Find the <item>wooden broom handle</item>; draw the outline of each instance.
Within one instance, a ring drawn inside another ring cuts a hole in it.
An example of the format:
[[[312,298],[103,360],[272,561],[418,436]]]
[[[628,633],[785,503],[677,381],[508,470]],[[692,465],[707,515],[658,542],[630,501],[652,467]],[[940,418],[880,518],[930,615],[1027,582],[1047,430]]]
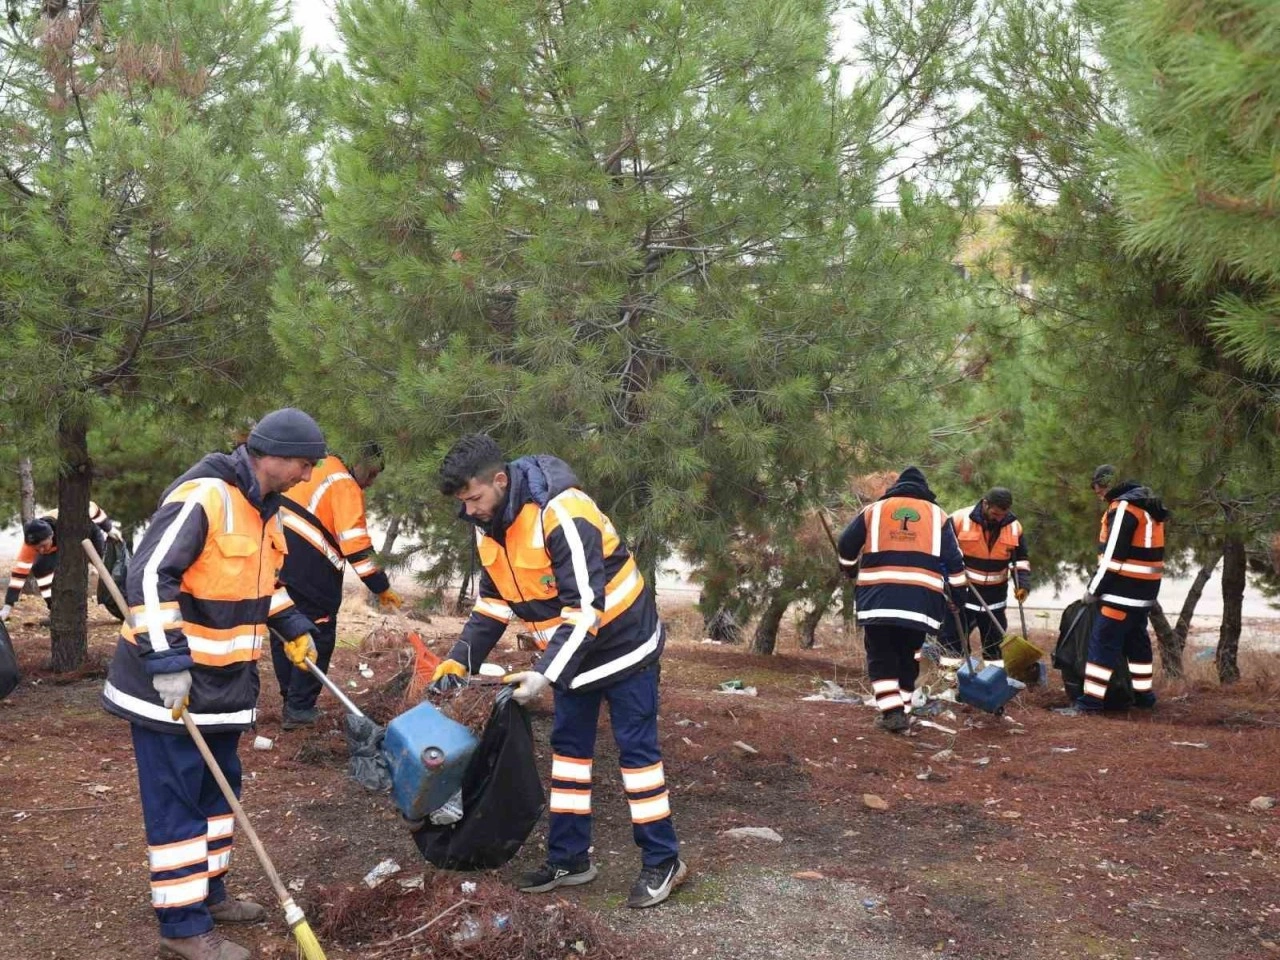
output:
[[[98,552],[92,541],[87,538],[81,541],[81,545],[98,574],[101,583],[106,586],[116,603],[126,623],[133,626],[130,608]]]
[[[291,899],[266,851],[235,794],[190,715],[184,707],[181,714],[181,718],[188,733],[192,738],[230,807],[240,828],[247,836],[280,902],[287,906]],[[127,622],[133,625],[129,607],[91,540],[85,538],[81,545],[120,608]]]
[[[291,903],[291,898],[249,819],[195,723],[184,706],[181,714],[181,718],[188,733],[192,738],[230,807],[241,830],[247,835],[265,873],[281,903],[287,907]]]

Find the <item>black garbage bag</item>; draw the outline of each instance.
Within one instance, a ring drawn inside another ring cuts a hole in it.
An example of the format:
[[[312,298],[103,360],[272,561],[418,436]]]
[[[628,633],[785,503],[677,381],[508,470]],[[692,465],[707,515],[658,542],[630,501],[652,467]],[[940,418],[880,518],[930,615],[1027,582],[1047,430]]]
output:
[[[1077,599],[1066,607],[1060,620],[1059,637],[1052,658],[1053,666],[1061,672],[1065,690],[1069,698],[1074,700],[1083,695],[1083,685],[1089,642],[1099,610],[1097,604],[1087,604]],[[1112,675],[1104,702],[1104,708],[1110,710],[1124,710],[1133,705],[1134,697],[1131,678],[1126,660],[1122,657]]]
[[[366,717],[349,714],[345,717],[345,732],[350,752],[349,775],[367,789],[377,792],[388,792],[392,785],[390,768],[382,751],[385,728]]]
[[[122,595],[125,595],[129,565],[132,560],[132,551],[126,542],[107,537],[101,551],[104,564],[110,573]],[[125,612],[120,610],[108,587],[100,581],[97,587],[97,601],[103,606],[117,619],[123,622],[125,618]]]
[[[0,621],[0,699],[4,698],[18,686],[21,678],[16,656],[6,625]]]
[[[535,760],[533,736],[528,714],[512,699],[510,689],[500,691],[476,750],[463,777],[461,792],[462,818],[444,827],[428,823],[413,833],[414,840],[425,859],[439,868],[454,870],[484,870],[503,866],[517,853],[539,820],[547,803]]]

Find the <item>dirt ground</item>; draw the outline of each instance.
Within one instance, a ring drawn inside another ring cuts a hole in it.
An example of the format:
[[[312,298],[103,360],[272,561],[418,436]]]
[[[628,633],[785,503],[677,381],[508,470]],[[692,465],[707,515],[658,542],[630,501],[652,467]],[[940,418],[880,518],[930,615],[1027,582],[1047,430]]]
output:
[[[597,882],[554,894],[591,912],[652,958],[888,958],[1197,958],[1212,960],[1280,957],[1280,896],[1274,883],[1280,856],[1279,811],[1251,809],[1252,799],[1280,793],[1280,658],[1253,657],[1244,664],[1246,679],[1227,692],[1206,678],[1156,686],[1162,701],[1156,713],[1070,720],[1047,711],[1064,700],[1056,690],[1024,692],[1001,719],[958,706],[935,720],[956,733],[918,727],[906,738],[874,730],[874,711],[861,705],[803,701],[824,678],[864,691],[861,655],[836,624],[822,627],[819,650],[799,652],[790,633],[774,658],[703,643],[693,610],[666,610],[674,638],[664,659],[661,733],[677,826],[692,877],[666,906],[638,913],[621,906],[638,865],[610,737],[601,735],[595,791]],[[89,666],[80,677],[56,678],[45,670],[49,646],[40,603],[26,596],[9,622],[25,673],[23,685],[0,705],[0,939],[6,958],[154,958],[156,954],[134,764],[125,725],[99,709],[102,666],[114,643],[115,628],[96,607]],[[244,802],[281,873],[317,926],[339,890],[354,888],[375,864],[392,857],[406,883],[428,870],[387,798],[369,794],[345,777],[345,750],[333,721],[307,732],[281,733],[275,683],[266,664],[259,733],[275,740],[271,751],[240,750],[246,771]],[[393,675],[406,653],[386,644],[359,644],[379,620],[357,601],[347,611],[332,674],[359,700]],[[273,904],[271,923],[228,932],[266,959],[295,956]],[[269,888],[245,843],[237,843],[231,889],[272,904]],[[327,947],[330,960],[414,955],[412,940]],[[492,876],[503,883],[541,860],[542,827],[513,863]],[[462,620],[439,616],[420,631],[439,650],[456,635]],[[782,842],[733,839],[723,832],[739,826],[772,827]],[[546,704],[533,715],[544,767],[549,714]],[[715,692],[729,678],[756,686],[756,698]],[[510,663],[518,656],[505,642],[495,659]],[[582,954],[567,942],[563,957]]]

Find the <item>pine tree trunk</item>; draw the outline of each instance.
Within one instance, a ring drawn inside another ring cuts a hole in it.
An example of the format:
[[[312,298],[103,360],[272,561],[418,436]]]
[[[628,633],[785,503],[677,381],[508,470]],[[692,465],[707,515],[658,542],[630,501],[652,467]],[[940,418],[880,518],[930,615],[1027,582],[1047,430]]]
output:
[[[20,511],[21,519],[24,524],[35,518],[35,489],[32,463],[30,457],[24,456],[19,459],[18,468],[20,496]]]
[[[455,605],[455,614],[460,616],[469,612],[471,608],[471,602],[476,574],[477,549],[473,537],[468,555],[467,568],[460,586]]]
[[[1229,530],[1224,545],[1222,585],[1223,614],[1216,660],[1219,679],[1222,684],[1232,683],[1239,679],[1238,648],[1242,625],[1242,607],[1246,581],[1246,551],[1244,539],[1239,531]]]
[[[840,586],[839,578],[833,578],[823,585],[821,594],[815,601],[813,609],[806,613],[802,623],[799,641],[802,649],[812,649],[816,642],[816,629],[834,601],[836,592]]]
[[[1218,561],[1216,558],[1200,568],[1189,589],[1179,614],[1176,626],[1171,626],[1158,602],[1152,610],[1152,622],[1157,634],[1161,655],[1162,676],[1178,679],[1184,675],[1183,657],[1191,623],[1198,603]]]
[[[403,514],[395,514],[392,517],[387,528],[379,554],[384,557],[389,556],[394,548],[397,539],[404,519]]]
[[[87,441],[87,422],[81,414],[66,414],[59,418],[56,441],[59,460],[57,539],[58,561],[53,586],[50,620],[52,669],[56,672],[73,671],[82,666],[87,648],[87,560],[80,542],[89,536],[89,510],[91,471]]]
[[[783,617],[794,599],[794,595],[801,582],[798,577],[784,576],[783,582],[772,595],[756,626],[750,648],[751,652],[761,654],[772,654],[776,646],[778,631]]]

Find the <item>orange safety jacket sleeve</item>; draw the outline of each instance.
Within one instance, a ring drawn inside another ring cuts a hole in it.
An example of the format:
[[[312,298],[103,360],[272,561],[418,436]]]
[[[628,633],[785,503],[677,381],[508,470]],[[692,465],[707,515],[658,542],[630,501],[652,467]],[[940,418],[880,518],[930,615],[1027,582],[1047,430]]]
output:
[[[327,492],[333,521],[333,533],[345,558],[370,591],[375,594],[381,594],[390,588],[389,579],[376,560],[371,538],[368,532],[364,493],[354,479],[349,477],[332,484]]]
[[[152,675],[188,669],[194,665],[184,632],[179,597],[183,574],[196,560],[204,549],[208,534],[208,518],[197,496],[167,502],[156,512],[139,545],[128,570],[126,593],[133,620],[132,635],[147,672]]]
[[[505,631],[512,617],[512,611],[506,599],[502,597],[487,570],[482,567],[479,579],[479,597],[459,638],[447,657],[466,666],[471,674],[477,672]]]
[[[35,547],[29,544],[23,543],[12,566],[7,588],[4,598],[4,605],[9,606],[15,605],[38,557]]]
[[[604,608],[607,581],[604,561],[602,529],[586,517],[574,516],[565,511],[557,518],[561,521],[546,534],[546,548],[551,559],[563,620],[551,638],[542,656],[534,667],[553,683],[575,675],[580,664],[595,642],[599,620]],[[554,501],[548,509],[558,510]]]

